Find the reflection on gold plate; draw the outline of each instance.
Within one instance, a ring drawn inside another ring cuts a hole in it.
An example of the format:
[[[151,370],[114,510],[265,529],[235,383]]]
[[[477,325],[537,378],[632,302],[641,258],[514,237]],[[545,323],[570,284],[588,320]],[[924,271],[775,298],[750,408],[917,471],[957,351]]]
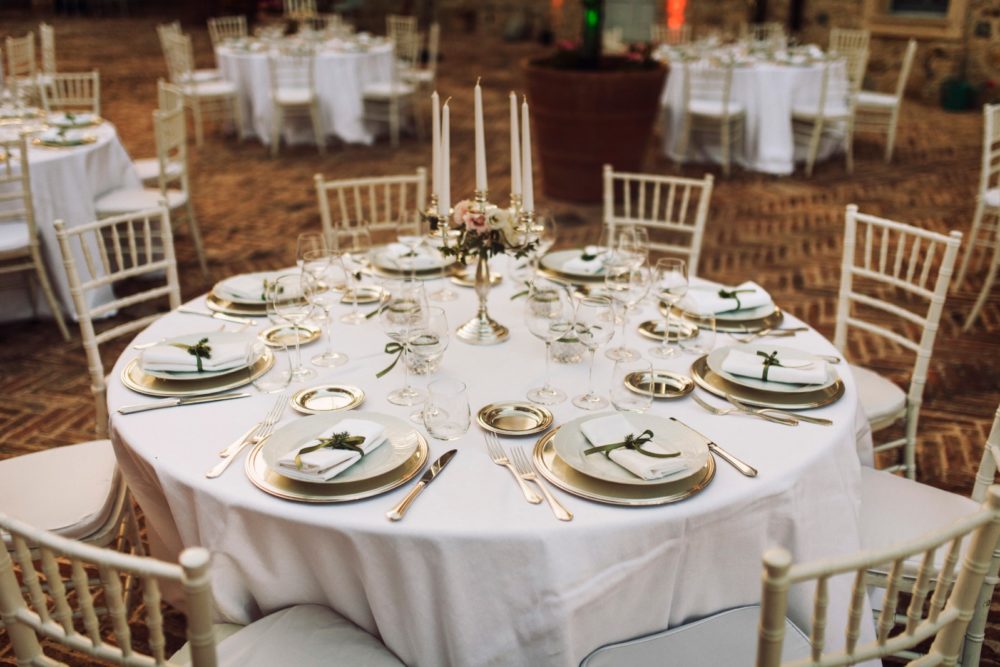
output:
[[[206,306],[210,310],[230,315],[246,317],[266,317],[266,303],[255,304],[253,305],[236,303],[222,298],[211,291],[206,298]]]
[[[299,338],[298,345],[304,345],[316,341],[320,336],[320,328],[306,325],[295,326],[289,325],[276,325],[261,331],[258,336],[267,346],[278,348],[296,345],[296,328],[298,331]]]
[[[716,328],[717,332],[734,333],[753,333],[778,326],[783,320],[783,312],[776,305],[773,311],[765,315],[749,319],[744,319],[729,317],[724,313],[716,315]],[[707,322],[698,315],[684,310],[676,306],[672,309],[674,314],[678,314],[684,319],[698,326],[706,325],[710,327],[710,322]],[[667,305],[660,301],[659,308],[661,313],[666,313]]]
[[[550,411],[545,408],[527,402],[513,401],[488,404],[479,410],[477,416],[477,423],[483,428],[498,434],[511,436],[528,435],[538,433],[548,428],[553,423],[553,417]]]
[[[686,395],[693,391],[695,384],[691,378],[671,371],[654,369],[651,373],[641,371],[632,373],[626,376],[625,381],[626,387],[641,394],[651,394],[655,398],[678,398]]]
[[[557,427],[543,436],[537,441],[533,451],[534,463],[542,476],[551,483],[564,491],[585,499],[608,504],[631,506],[645,506],[669,504],[684,500],[703,490],[714,478],[716,466],[713,455],[709,455],[701,471],[681,479],[653,485],[634,485],[618,484],[590,477],[574,470],[558,456],[552,443],[553,436],[559,431]]]
[[[346,385],[320,385],[300,390],[291,397],[291,405],[296,411],[306,414],[317,414],[322,412],[341,411],[348,410],[358,406],[364,401],[365,393],[358,387]]]
[[[698,326],[687,320],[681,319],[675,316],[671,316],[670,321],[670,330],[671,340],[687,340],[696,337],[699,331]],[[664,337],[664,320],[648,320],[639,324],[638,331],[640,335],[651,340],[662,341]]]
[[[85,145],[93,144],[97,141],[97,137],[92,135],[87,135],[75,140],[52,141],[37,137],[32,140],[32,144],[39,147],[56,148],[73,148]]]
[[[245,385],[264,374],[274,365],[275,357],[270,349],[264,348],[264,352],[255,364],[249,368],[241,368],[233,372],[197,380],[172,380],[156,378],[145,373],[140,366],[138,357],[129,362],[122,371],[121,380],[126,387],[141,394],[162,397],[177,397],[206,395],[229,390]]]
[[[380,301],[387,296],[385,292],[381,287],[377,286],[362,285],[345,291],[344,295],[341,299],[341,303],[346,304],[368,304]]]
[[[262,449],[266,441],[257,445],[252,449],[245,462],[245,471],[252,484],[270,495],[287,500],[310,503],[334,503],[349,502],[383,494],[404,484],[416,476],[420,472],[427,460],[428,448],[426,440],[417,433],[417,448],[414,454],[402,465],[384,474],[361,481],[341,484],[322,484],[299,481],[280,475],[269,468],[262,454]]]
[[[691,376],[695,383],[710,393],[723,398],[728,394],[749,405],[757,407],[793,410],[806,410],[825,406],[835,402],[843,396],[845,389],[843,381],[839,378],[830,386],[814,391],[789,393],[778,391],[766,391],[731,382],[709,369],[706,354],[694,361],[691,368]]]

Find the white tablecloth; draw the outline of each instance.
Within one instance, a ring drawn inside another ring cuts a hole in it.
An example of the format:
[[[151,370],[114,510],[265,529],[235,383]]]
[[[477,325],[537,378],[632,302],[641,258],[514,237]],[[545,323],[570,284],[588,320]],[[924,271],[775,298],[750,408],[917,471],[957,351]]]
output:
[[[363,111],[362,89],[365,84],[389,81],[391,74],[393,49],[391,44],[382,44],[359,52],[319,51],[315,57],[315,81],[325,132],[349,143],[371,143],[374,137],[362,120]],[[244,136],[256,137],[265,144],[270,144],[273,112],[270,83],[271,78],[267,53],[220,47],[215,51],[222,76],[237,85],[245,121]],[[314,134],[308,117],[295,116],[286,119],[283,137],[289,143],[314,143]]]
[[[54,220],[61,219],[70,227],[86,224],[98,219],[93,202],[100,196],[116,188],[142,186],[138,175],[112,124],[105,123],[85,131],[97,137],[96,143],[70,148],[30,147],[29,160],[34,210],[42,251],[53,287],[65,313],[75,318],[75,310],[53,224]],[[4,279],[0,287],[0,320],[6,321],[29,318],[32,314],[30,299],[21,277],[15,274]],[[114,298],[109,287],[88,292],[91,305],[106,303]],[[39,313],[48,313],[48,308],[39,288],[37,295]],[[77,266],[83,266],[83,257],[79,256]]]
[[[242,457],[219,479],[207,480],[203,474],[218,461],[217,452],[266,412],[274,396],[120,416],[114,408],[146,400],[113,381],[108,392],[115,449],[129,484],[144,510],[156,554],[172,559],[184,545],[202,545],[213,551],[213,587],[221,616],[240,623],[296,602],[325,603],[382,639],[405,663],[417,665],[574,665],[599,645],[652,632],[727,608],[759,601],[761,555],[769,546],[782,545],[803,560],[858,550],[859,451],[870,457],[871,439],[851,375],[840,365],[847,392],[839,403],[812,412],[835,420],[833,428],[803,424],[793,428],[744,417],[719,417],[708,414],[690,400],[657,401],[651,413],[680,418],[761,470],[758,479],[745,478],[719,460],[716,478],[702,493],[682,503],[652,508],[626,508],[597,504],[553,490],[576,517],[569,524],[555,520],[548,507],[527,505],[507,471],[490,462],[477,426],[456,442],[431,441],[431,460],[455,446],[459,455],[398,523],[389,523],[384,513],[407,493],[412,483],[380,497],[345,505],[308,505],[278,500],[255,489],[244,475]],[[513,330],[510,340],[496,347],[476,347],[452,340],[439,373],[466,381],[473,409],[493,401],[520,399],[543,379],[543,345],[524,328],[521,301],[511,301],[512,287],[505,283],[491,293],[490,314]],[[406,417],[413,409],[388,405],[384,396],[402,382],[399,368],[379,381],[374,372],[387,364],[384,335],[374,320],[356,328],[337,324],[335,346],[351,355],[348,366],[319,370],[319,381],[336,381],[361,386],[368,395],[362,409]],[[175,313],[162,318],[138,337],[141,341],[212,328],[205,318]],[[827,636],[839,642],[850,581],[837,581],[831,587],[832,606]],[[553,364],[555,384],[574,396],[586,387],[587,367]],[[461,299],[444,304],[452,328],[473,315],[473,290],[461,289]],[[833,348],[816,332],[784,340],[783,345],[834,354]],[[606,393],[612,363],[599,354],[595,374],[598,389]],[[557,425],[586,413],[566,402],[553,408]],[[806,626],[810,617],[809,601],[795,596],[791,613]],[[685,372],[694,357],[683,355],[655,365]],[[505,439],[505,445],[530,451],[535,438]],[[628,342],[644,350],[652,345],[632,329]],[[129,349],[117,363],[112,378],[138,353]],[[288,408],[281,423],[302,418]]]
[[[758,63],[734,67],[730,101],[743,105],[746,110],[743,146],[733,145],[734,161],[744,168],[774,174],[789,174],[793,172],[795,161],[805,160],[805,145],[796,150],[792,128],[791,113],[794,103],[817,103],[822,83],[822,64],[792,65]],[[665,112],[664,154],[678,160],[677,144],[683,121],[683,62],[670,62],[671,69],[660,100]],[[688,161],[721,163],[719,132],[710,133],[693,133],[689,144]],[[819,157],[824,160],[842,148],[843,136],[833,135],[822,142]],[[846,74],[843,62],[833,63],[830,76],[844,78]]]

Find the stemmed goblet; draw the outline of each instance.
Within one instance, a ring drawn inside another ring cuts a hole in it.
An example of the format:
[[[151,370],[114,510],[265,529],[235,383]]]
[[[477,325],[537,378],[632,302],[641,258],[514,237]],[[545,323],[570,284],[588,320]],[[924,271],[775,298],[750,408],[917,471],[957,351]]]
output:
[[[389,298],[379,315],[380,324],[387,335],[398,346],[404,374],[403,387],[392,391],[387,397],[388,401],[396,405],[409,406],[425,402],[426,392],[410,386],[408,366],[405,358],[413,337],[426,322],[428,315],[428,307],[422,284],[414,281],[399,281],[392,287]]]
[[[607,399],[596,394],[593,385],[593,372],[596,353],[597,349],[611,340],[614,328],[614,319],[613,306],[610,298],[603,296],[587,296],[580,300],[576,307],[573,329],[579,341],[586,347],[590,354],[590,360],[587,393],[574,398],[572,403],[581,409],[594,410],[606,408],[609,404]]]
[[[667,304],[664,326],[664,331],[662,344],[650,350],[650,354],[655,357],[665,359],[671,358],[676,355],[677,351],[671,339],[671,323],[670,318],[675,304],[686,294],[688,287],[688,279],[686,262],[682,259],[670,258],[662,258],[657,261],[654,271],[655,291],[656,296]]]
[[[325,367],[337,367],[347,363],[348,358],[346,354],[334,351],[332,345],[333,309],[339,303],[348,280],[347,272],[338,253],[320,250],[306,252],[303,259],[302,292],[311,304],[324,312],[326,347],[324,352],[311,358],[311,362],[315,365]]]
[[[302,380],[315,377],[316,372],[302,365],[300,352],[301,332],[303,325],[313,313],[313,305],[303,296],[301,288],[302,279],[300,274],[287,274],[277,277],[268,287],[267,298],[271,303],[276,316],[292,325],[295,338],[295,361],[290,373],[292,380]]]
[[[649,290],[651,281],[651,273],[648,267],[641,264],[636,268],[628,264],[616,264],[608,267],[605,277],[605,289],[621,311],[622,326],[621,331],[621,342],[618,346],[607,349],[604,356],[615,361],[636,359],[640,357],[640,353],[624,344],[630,312],[637,305],[644,299]]]
[[[533,402],[545,405],[550,405],[564,402],[567,397],[564,392],[552,386],[550,382],[550,370],[551,344],[571,331],[573,327],[573,309],[569,297],[563,289],[555,286],[534,286],[526,297],[525,308],[525,322],[530,332],[545,343],[545,381],[542,387],[530,389],[526,397]]]
[[[363,324],[366,320],[365,315],[358,310],[358,301],[360,297],[364,274],[372,244],[370,229],[367,224],[350,227],[334,232],[335,249],[341,252],[340,256],[347,274],[347,288],[345,292],[345,298],[352,303],[351,311],[341,316],[340,321],[347,324],[354,325]]]
[[[310,252],[330,249],[324,234],[320,232],[306,232],[298,234],[296,245],[296,262],[300,269],[303,267],[305,255]]]

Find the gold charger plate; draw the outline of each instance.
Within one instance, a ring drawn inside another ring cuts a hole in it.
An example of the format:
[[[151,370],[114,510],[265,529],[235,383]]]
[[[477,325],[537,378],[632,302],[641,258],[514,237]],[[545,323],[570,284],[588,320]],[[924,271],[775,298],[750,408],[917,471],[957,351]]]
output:
[[[515,436],[535,434],[544,431],[553,423],[553,417],[550,411],[545,408],[523,401],[511,401],[487,404],[477,412],[477,422],[482,428],[501,435]]]
[[[70,141],[51,141],[36,137],[31,141],[34,146],[50,148],[74,148],[95,143],[98,137],[91,135],[87,135],[76,140]]]
[[[716,331],[726,333],[753,333],[769,328],[777,327],[783,320],[783,312],[776,305],[773,311],[765,315],[749,319],[743,319],[715,315]],[[673,311],[684,319],[698,326],[710,325],[710,323],[698,315],[674,306]],[[659,305],[660,312],[666,314],[667,305],[661,301]]]
[[[296,345],[295,332],[297,328],[299,332],[299,345],[304,345],[315,341],[320,337],[321,333],[320,328],[308,326],[276,325],[259,332],[258,336],[263,343],[270,347],[278,348]]]
[[[325,384],[303,389],[295,393],[291,399],[291,405],[296,411],[306,414],[317,414],[327,412],[349,410],[361,404],[365,398],[365,393],[358,387],[347,385]]]
[[[262,303],[258,305],[243,304],[237,303],[222,298],[211,291],[206,297],[206,305],[208,309],[217,312],[230,315],[246,317],[267,317],[266,304]]]
[[[651,394],[655,398],[664,398],[669,399],[682,397],[692,392],[695,384],[692,379],[681,374],[665,370],[652,369],[651,373],[640,371],[626,375],[625,384],[627,388],[641,394]]]
[[[579,255],[582,250],[576,249],[553,251],[542,257],[539,263],[539,273],[547,277],[554,278],[575,284],[604,283],[605,275],[603,271],[598,274],[587,274],[562,271],[559,267],[570,259],[572,255]]]
[[[252,367],[239,369],[231,373],[197,380],[171,380],[155,378],[143,372],[140,366],[138,357],[129,362],[122,371],[121,380],[126,387],[138,393],[160,397],[178,397],[206,395],[229,390],[245,385],[268,371],[275,364],[275,355],[266,347],[260,358]]]
[[[385,290],[378,286],[365,285],[346,290],[341,300],[341,304],[367,304],[379,302],[387,296]]]
[[[699,331],[698,326],[691,321],[675,317],[670,317],[670,328],[673,336],[680,335],[676,340],[687,340],[696,337]],[[662,341],[664,337],[664,320],[660,319],[658,320],[648,320],[640,323],[638,327],[638,333],[642,336],[649,339],[657,341]]]
[[[61,123],[52,121],[50,118],[46,118],[46,124],[52,127],[63,129],[64,128],[68,130],[89,127],[94,127],[102,124],[105,122],[103,118],[94,114],[88,121],[84,122]]]
[[[427,441],[417,432],[417,448],[414,454],[401,466],[382,475],[358,482],[333,485],[304,482],[285,477],[271,470],[265,461],[262,452],[266,440],[253,448],[245,461],[245,471],[252,484],[270,495],[287,500],[310,503],[338,503],[355,501],[385,493],[404,484],[419,474],[427,460],[428,452]]]
[[[733,396],[743,403],[757,407],[791,410],[806,410],[826,406],[839,400],[845,392],[845,385],[839,377],[836,382],[829,386],[819,390],[807,392],[788,393],[755,389],[729,381],[709,369],[706,355],[695,360],[691,367],[691,376],[695,383],[710,393],[723,398],[728,394]]]
[[[552,444],[553,436],[559,431],[557,427],[543,436],[536,442],[533,452],[534,463],[542,476],[551,483],[564,491],[582,498],[607,504],[630,506],[654,506],[682,501],[702,491],[714,478],[716,467],[713,455],[709,454],[701,471],[679,480],[644,486],[617,484],[590,477],[576,471],[559,458]]]

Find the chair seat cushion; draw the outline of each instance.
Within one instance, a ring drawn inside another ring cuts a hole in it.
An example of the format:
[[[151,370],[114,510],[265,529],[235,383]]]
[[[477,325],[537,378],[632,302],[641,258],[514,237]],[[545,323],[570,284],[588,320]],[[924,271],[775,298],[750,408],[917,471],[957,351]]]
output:
[[[275,94],[275,99],[279,104],[288,105],[301,105],[310,104],[315,98],[315,94],[309,88],[278,88]]]
[[[230,625],[216,627],[217,650],[220,666],[245,667],[271,667],[275,665],[293,665],[297,667],[356,667],[404,667],[402,663],[376,639],[330,609],[319,605],[299,605],[276,612],[242,628]],[[178,653],[171,657],[171,662],[186,664],[190,661],[189,647],[185,645]]]
[[[730,610],[681,626],[651,635],[599,648],[584,659],[580,667],[633,667],[673,665],[688,667],[754,667],[761,606],[754,605]],[[807,636],[786,618],[782,658],[782,663],[810,656],[810,647]]]
[[[830,103],[823,109],[822,114],[818,113],[818,107],[817,103],[793,105],[792,114],[794,118],[805,119],[811,119],[819,117],[828,118],[845,118],[850,116],[850,109],[845,105],[841,103]]]
[[[159,207],[163,198],[159,188],[122,188],[108,193],[99,197],[95,203],[95,208],[99,216],[104,217],[153,208]],[[187,200],[187,194],[181,190],[169,189],[167,193],[167,204],[169,209],[173,209],[185,204]]]
[[[970,515],[977,511],[979,504],[967,497],[949,492],[889,473],[862,466],[861,544],[864,549],[881,549],[920,537],[930,532],[944,529],[959,519]],[[908,570],[914,571],[919,566],[920,556],[906,563]],[[936,561],[939,566],[943,559],[945,550],[939,548],[936,554]]]
[[[986,205],[995,208],[1000,208],[1000,188],[990,188],[984,194],[983,199]]]
[[[159,178],[160,170],[159,160],[156,158],[144,158],[133,161],[133,164],[140,178],[144,183],[148,182],[155,181]],[[182,171],[182,165],[178,162],[167,162],[167,177],[177,177]]]
[[[873,429],[878,430],[894,422],[905,411],[906,401],[906,393],[894,383],[871,370],[851,364],[850,368],[858,387],[859,396],[867,417]]]
[[[34,526],[73,539],[83,539],[97,532],[109,519],[116,501],[119,474],[110,440],[99,440],[74,445],[57,447],[0,461],[0,506],[3,512]]]
[[[228,81],[222,80],[216,80],[212,81],[205,81],[183,84],[183,90],[185,94],[201,97],[222,97],[236,94],[236,88],[234,84]]]
[[[717,117],[720,118],[726,115],[726,107],[721,100],[690,100],[688,107],[690,113],[701,116]],[[737,115],[741,115],[745,113],[745,106],[731,100],[728,104],[728,115],[732,116]]]
[[[405,83],[378,82],[364,85],[362,93],[364,98],[373,99],[386,99],[395,96],[402,96],[412,94],[415,90],[413,86]]]
[[[217,69],[198,69],[191,72],[187,75],[181,77],[183,83],[201,83],[217,81],[221,79],[221,72]]]
[[[428,69],[411,70],[402,71],[400,75],[405,82],[417,84],[434,82],[435,72]]]
[[[890,108],[895,107],[897,103],[897,99],[895,95],[870,91],[859,91],[857,98],[857,105],[860,107],[869,107]]]
[[[6,221],[0,223],[0,253],[7,252],[28,247],[30,242],[30,237],[28,225],[26,221]]]

